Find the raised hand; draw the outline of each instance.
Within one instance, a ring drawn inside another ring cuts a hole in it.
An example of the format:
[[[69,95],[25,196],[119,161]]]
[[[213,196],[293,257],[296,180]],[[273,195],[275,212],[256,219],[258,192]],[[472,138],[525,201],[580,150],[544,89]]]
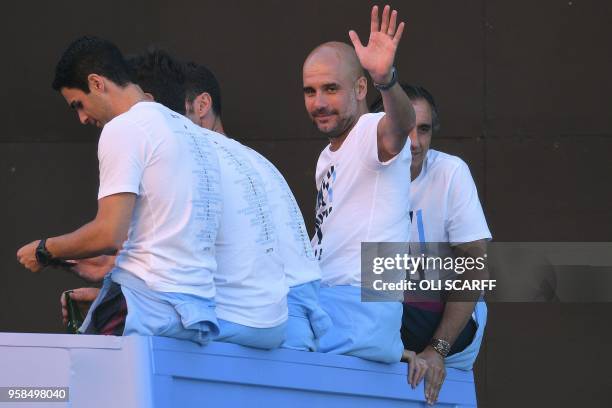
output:
[[[361,64],[364,69],[368,71],[374,82],[380,84],[385,84],[390,82],[392,76],[391,69],[393,65],[395,54],[405,26],[403,21],[397,27],[397,10],[391,10],[389,5],[386,5],[383,10],[381,22],[379,22],[378,6],[373,7],[371,13],[371,30],[367,46],[363,46],[356,32],[351,30],[349,35]]]

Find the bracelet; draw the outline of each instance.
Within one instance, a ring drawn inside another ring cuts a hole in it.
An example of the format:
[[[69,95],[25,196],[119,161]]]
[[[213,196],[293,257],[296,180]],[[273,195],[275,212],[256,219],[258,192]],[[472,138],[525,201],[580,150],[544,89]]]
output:
[[[390,81],[386,84],[380,84],[373,82],[374,87],[378,90],[380,91],[384,91],[389,89],[394,86],[397,82],[398,81],[397,74],[395,67],[392,67],[391,71],[392,75],[392,77]]]

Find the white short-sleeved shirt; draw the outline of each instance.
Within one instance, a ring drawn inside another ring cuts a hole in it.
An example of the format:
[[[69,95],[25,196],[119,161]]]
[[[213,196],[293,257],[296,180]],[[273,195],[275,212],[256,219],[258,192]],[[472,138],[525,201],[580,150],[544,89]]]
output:
[[[384,113],[363,114],[337,151],[331,151],[329,144],[321,153],[317,164],[316,175],[317,192],[315,232],[312,242],[322,273],[322,283],[326,285],[361,285],[361,242],[408,242],[410,234],[410,169],[411,159],[409,142],[397,156],[386,162],[380,162],[378,158],[377,126]]]
[[[292,287],[316,280],[321,279],[321,271],[313,251],[301,211],[293,194],[285,179],[276,167],[264,157],[253,149],[249,149],[250,157],[255,167],[260,171],[264,178],[278,233],[281,253],[287,284]]]
[[[476,186],[466,163],[458,157],[430,149],[424,161],[422,170],[418,177],[412,182],[411,189],[412,224],[411,243],[449,243],[449,247],[437,246],[438,256],[451,256],[452,252],[450,247],[459,244],[485,239],[492,239],[478,196]],[[419,251],[419,247],[414,250]]]
[[[148,287],[156,291],[185,293],[211,298],[215,295],[213,277],[216,267],[214,248],[222,208],[219,166],[214,149],[201,130],[184,117],[159,104],[152,102],[140,102],[124,113],[107,123],[101,134],[98,149],[100,180],[98,199],[119,193],[133,193],[137,196],[127,239],[117,257],[116,266],[144,280]]]
[[[286,297],[288,289],[285,279],[282,256],[279,246],[277,221],[266,189],[265,174],[261,173],[251,162],[249,158],[251,150],[235,141],[215,132],[205,131],[218,156],[219,162],[224,203],[216,245],[217,270],[215,274],[217,316],[221,319],[255,328],[267,328],[279,325],[287,319],[287,304]]]

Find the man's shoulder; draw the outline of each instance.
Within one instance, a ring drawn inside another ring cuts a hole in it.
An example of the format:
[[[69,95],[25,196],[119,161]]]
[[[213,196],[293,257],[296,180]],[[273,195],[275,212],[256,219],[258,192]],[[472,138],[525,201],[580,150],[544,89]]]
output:
[[[377,125],[380,120],[385,116],[385,112],[378,112],[376,113],[366,113],[360,116],[355,125],[352,131],[358,131],[361,129],[368,128],[368,129],[372,128],[372,125]],[[376,129],[376,127],[373,128]]]
[[[164,115],[161,108],[167,109],[162,105],[151,102],[140,102],[125,112],[117,116],[106,124],[103,130],[115,130],[123,127],[142,126],[142,124],[160,117]],[[167,110],[170,112],[175,113],[169,110]],[[180,115],[177,112],[176,115]]]
[[[451,174],[459,169],[463,168],[467,169],[468,167],[464,160],[457,156],[446,153],[432,149],[430,149],[427,154],[427,164],[429,172],[441,172]]]

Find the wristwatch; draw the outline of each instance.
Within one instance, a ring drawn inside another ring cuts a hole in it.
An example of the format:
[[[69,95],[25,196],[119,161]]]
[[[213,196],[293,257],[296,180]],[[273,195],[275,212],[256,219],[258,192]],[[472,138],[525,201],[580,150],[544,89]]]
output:
[[[43,266],[48,266],[53,263],[54,259],[50,252],[46,249],[46,237],[45,239],[41,239],[37,247],[36,252],[36,258],[39,264]]]
[[[430,344],[438,354],[439,354],[444,358],[446,358],[450,351],[451,346],[450,343],[444,340],[440,339],[433,338],[430,343]]]
[[[380,91],[384,91],[389,89],[394,86],[397,82],[398,81],[397,74],[395,67],[392,67],[391,72],[392,76],[390,81],[386,84],[379,84],[374,82],[373,84],[376,89]]]

